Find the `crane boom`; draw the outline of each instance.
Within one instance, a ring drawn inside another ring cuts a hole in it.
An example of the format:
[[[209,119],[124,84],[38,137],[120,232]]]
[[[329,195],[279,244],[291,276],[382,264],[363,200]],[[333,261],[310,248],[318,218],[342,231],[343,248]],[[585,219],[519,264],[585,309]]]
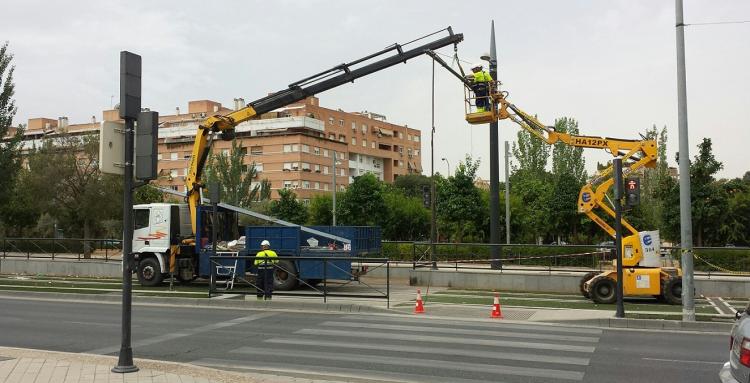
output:
[[[214,115],[209,117],[199,125],[193,147],[189,170],[185,183],[192,224],[193,235],[196,230],[196,210],[201,201],[200,190],[203,186],[200,181],[213,137],[212,133],[221,132],[223,139],[233,138],[234,129],[238,124],[258,117],[263,114],[299,101],[311,96],[353,81],[357,79],[382,70],[443,47],[463,41],[463,34],[454,34],[451,27],[447,28],[424,37],[404,44],[394,44],[382,50],[351,62],[338,65],[332,68],[290,84],[287,88],[249,103],[243,108],[224,115]],[[407,50],[403,48],[442,31],[447,31],[448,35]]]

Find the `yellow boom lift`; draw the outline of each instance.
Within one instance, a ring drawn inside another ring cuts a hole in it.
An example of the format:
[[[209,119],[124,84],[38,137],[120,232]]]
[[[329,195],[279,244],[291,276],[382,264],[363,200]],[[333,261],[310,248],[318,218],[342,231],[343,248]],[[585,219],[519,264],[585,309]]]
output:
[[[471,77],[457,72],[434,53],[433,58],[457,77],[464,83],[466,119],[470,124],[482,124],[505,119],[509,119],[534,136],[551,145],[559,143],[574,147],[602,149],[616,157],[621,157],[623,162],[623,175],[636,174],[641,168],[655,168],[657,155],[657,145],[655,140],[633,140],[568,134],[555,131],[554,127],[545,125],[507,100],[508,93],[500,90],[501,82],[491,81],[486,105],[491,105],[490,110],[480,111],[476,110],[476,97],[472,91]],[[663,267],[660,257],[658,231],[639,232],[623,218],[621,227],[628,232],[623,235],[623,292],[625,296],[652,296],[672,304],[681,304],[681,268]],[[614,184],[612,164],[600,171],[580,190],[577,205],[578,212],[586,215],[614,239],[616,234],[614,228],[598,214],[601,209],[614,220],[615,210],[609,202],[607,193]],[[616,299],[616,287],[617,274],[615,268],[601,272],[592,272],[585,275],[580,282],[580,292],[597,303],[613,303]]]

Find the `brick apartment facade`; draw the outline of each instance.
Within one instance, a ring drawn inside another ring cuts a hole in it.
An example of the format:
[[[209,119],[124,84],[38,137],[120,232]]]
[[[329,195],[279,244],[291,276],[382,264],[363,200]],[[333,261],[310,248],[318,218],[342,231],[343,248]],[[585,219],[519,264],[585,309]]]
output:
[[[261,119],[244,122],[236,127],[236,135],[245,153],[244,163],[249,166],[254,162],[258,173],[255,183],[267,178],[271,182],[272,198],[278,198],[277,189],[293,188],[299,199],[306,202],[315,194],[330,193],[333,189],[333,152],[337,154],[336,181],[339,190],[344,190],[355,177],[369,172],[386,182],[391,182],[400,175],[421,173],[421,134],[419,130],[387,122],[384,116],[369,112],[353,113],[321,107],[318,98],[311,97],[298,103],[263,115]],[[211,100],[189,101],[187,113],[182,113],[177,107],[173,115],[160,115],[158,178],[155,184],[183,192],[197,126],[209,115],[229,113],[233,110]],[[64,116],[58,119],[35,118],[28,121],[25,144],[27,148],[48,134],[64,129],[71,134],[97,134],[100,124],[93,115],[90,123],[70,124]],[[231,143],[217,139],[213,144],[214,153],[230,151]],[[118,110],[105,110],[102,115],[104,121],[118,120]],[[237,109],[244,106],[244,100],[235,99],[233,107]]]

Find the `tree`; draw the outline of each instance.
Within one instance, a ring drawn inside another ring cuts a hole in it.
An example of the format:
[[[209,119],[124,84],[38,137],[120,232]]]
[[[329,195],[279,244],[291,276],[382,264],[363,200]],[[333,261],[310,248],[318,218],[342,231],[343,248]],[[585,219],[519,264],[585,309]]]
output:
[[[512,150],[514,158],[518,161],[518,165],[513,164],[513,171],[523,169],[528,173],[534,175],[540,175],[546,173],[546,166],[549,158],[550,150],[550,146],[545,142],[534,136],[528,131],[522,130],[517,133],[517,143],[513,144]]]
[[[163,194],[160,190],[155,187],[151,185],[144,185],[135,189],[133,195],[133,200],[134,204],[143,204],[156,203],[163,202],[164,198]]]
[[[231,144],[231,148],[228,154],[221,153],[212,155],[207,164],[205,173],[209,183],[215,182],[219,184],[221,188],[221,200],[226,203],[243,207],[250,208],[252,202],[270,199],[270,183],[266,182],[262,182],[254,185],[253,179],[257,178],[257,172],[254,161],[250,166],[243,164],[245,154],[242,148],[242,142],[234,139]]]
[[[15,67],[12,63],[13,56],[8,50],[7,42],[0,46],[0,176],[0,210],[5,207],[13,193],[11,192],[21,165],[20,157],[21,145],[24,130],[22,126],[12,130],[13,119],[17,110],[13,97],[15,90],[15,85],[13,81],[13,75]]]
[[[553,186],[549,196],[550,229],[558,238],[565,237],[569,239],[576,236],[580,222],[580,216],[577,210],[577,201],[579,192],[586,181],[585,161],[583,157],[583,148],[575,147],[559,142],[553,146],[552,161],[552,174]],[[555,130],[560,133],[579,134],[578,123],[573,118],[563,117],[555,121]]]
[[[98,166],[98,137],[89,135],[75,136],[60,131],[57,136],[44,141],[41,148],[35,150],[28,156],[29,174],[29,186],[35,190],[46,190],[52,192],[36,195],[42,211],[47,211],[70,235],[81,235],[84,240],[92,238],[96,231],[100,222],[121,216],[122,210],[122,185],[120,177],[100,173]],[[92,249],[85,240],[84,243],[84,256],[89,257]]]
[[[431,185],[429,177],[421,174],[409,174],[405,175],[401,175],[394,180],[393,186],[398,189],[401,190],[404,195],[410,197],[417,197],[421,198],[424,186],[425,187],[429,188]]]
[[[381,225],[386,217],[386,208],[384,198],[384,189],[382,183],[372,174],[368,173],[355,178],[349,186],[341,199],[340,209],[337,209],[337,217],[343,224],[359,226],[374,225]]]
[[[390,240],[417,240],[424,239],[429,237],[430,223],[430,211],[423,206],[421,198],[407,196],[399,189],[393,188],[385,193],[384,198],[387,213],[383,225],[383,237]]]
[[[304,225],[308,219],[308,212],[306,207],[302,203],[297,200],[295,193],[288,189],[281,189],[278,191],[280,199],[271,202],[270,213],[274,217],[300,225]]]
[[[478,167],[480,163],[479,160],[475,161],[468,154],[465,160],[458,165],[454,175],[444,179],[439,179],[437,191],[437,211],[440,222],[441,234],[447,230],[456,242],[462,242],[465,236],[474,236],[483,232],[481,227],[484,207],[479,190],[474,184]]]
[[[332,225],[332,211],[333,203],[331,195],[326,194],[324,195],[315,195],[311,200],[309,208],[309,222],[313,225]]]

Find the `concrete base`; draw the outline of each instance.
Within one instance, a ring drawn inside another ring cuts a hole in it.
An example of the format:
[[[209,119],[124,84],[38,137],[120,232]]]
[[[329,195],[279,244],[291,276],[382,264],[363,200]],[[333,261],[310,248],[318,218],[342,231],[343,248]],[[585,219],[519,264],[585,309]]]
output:
[[[0,274],[48,275],[49,276],[80,276],[122,278],[122,267],[121,262],[117,261],[104,262],[100,261],[53,260],[43,259],[0,259]]]

